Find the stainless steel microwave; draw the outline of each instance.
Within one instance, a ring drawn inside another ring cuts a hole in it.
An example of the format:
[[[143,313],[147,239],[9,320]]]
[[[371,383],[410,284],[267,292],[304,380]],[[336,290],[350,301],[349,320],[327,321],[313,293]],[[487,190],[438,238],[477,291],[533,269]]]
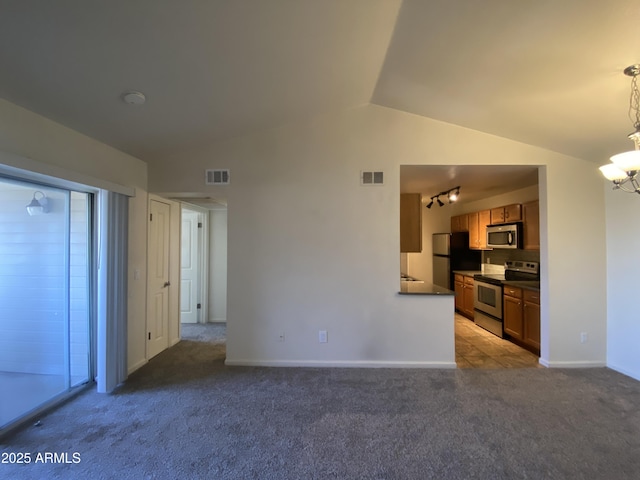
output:
[[[518,223],[512,223],[514,224],[494,225],[487,226],[487,247],[499,249],[514,249],[521,248],[522,236],[522,224]]]

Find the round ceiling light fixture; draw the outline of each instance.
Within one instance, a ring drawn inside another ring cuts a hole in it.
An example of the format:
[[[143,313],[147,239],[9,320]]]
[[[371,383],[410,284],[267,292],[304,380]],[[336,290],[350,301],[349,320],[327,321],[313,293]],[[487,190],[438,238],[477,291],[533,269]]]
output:
[[[130,105],[137,106],[141,106],[146,102],[146,98],[144,94],[140,92],[136,91],[129,91],[122,94],[122,98],[124,102]]]

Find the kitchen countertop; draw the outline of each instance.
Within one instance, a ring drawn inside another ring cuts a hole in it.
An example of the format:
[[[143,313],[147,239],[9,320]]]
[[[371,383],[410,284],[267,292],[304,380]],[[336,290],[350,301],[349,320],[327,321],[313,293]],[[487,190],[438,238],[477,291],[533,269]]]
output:
[[[503,280],[502,283],[504,285],[509,285],[522,288],[527,290],[540,291],[540,281],[530,281],[508,280]],[[482,274],[483,272],[479,270],[454,270],[453,273],[462,275],[467,276],[473,276],[477,274]]]
[[[418,282],[401,282],[399,294],[404,295],[449,295],[451,296],[455,295],[455,292],[439,286],[424,282],[420,283]]]
[[[453,270],[453,271],[454,274],[458,274],[466,276],[473,276],[477,274],[481,274],[483,272],[480,270]]]

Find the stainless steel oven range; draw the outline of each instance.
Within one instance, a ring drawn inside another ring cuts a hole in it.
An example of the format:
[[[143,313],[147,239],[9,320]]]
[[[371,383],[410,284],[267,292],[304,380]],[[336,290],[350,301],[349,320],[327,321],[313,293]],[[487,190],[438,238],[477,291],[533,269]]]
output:
[[[539,262],[507,261],[505,264],[505,274],[476,274],[474,277],[474,319],[475,323],[498,336],[504,338],[503,321],[503,282],[507,280],[526,281],[539,281]]]

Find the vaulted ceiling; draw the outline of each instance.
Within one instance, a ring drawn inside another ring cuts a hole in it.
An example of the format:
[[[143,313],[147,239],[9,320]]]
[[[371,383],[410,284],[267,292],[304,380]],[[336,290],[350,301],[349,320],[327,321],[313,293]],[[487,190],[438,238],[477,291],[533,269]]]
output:
[[[632,130],[627,114],[630,79],[621,73],[626,66],[640,62],[640,2],[633,0],[361,0],[112,0],[101,2],[79,0],[0,0],[0,96],[151,163],[157,156],[325,113],[372,103],[398,109],[527,143],[602,163],[612,154],[633,147],[625,135]],[[125,104],[121,97],[126,90],[139,90],[147,96],[147,103],[138,109]]]

